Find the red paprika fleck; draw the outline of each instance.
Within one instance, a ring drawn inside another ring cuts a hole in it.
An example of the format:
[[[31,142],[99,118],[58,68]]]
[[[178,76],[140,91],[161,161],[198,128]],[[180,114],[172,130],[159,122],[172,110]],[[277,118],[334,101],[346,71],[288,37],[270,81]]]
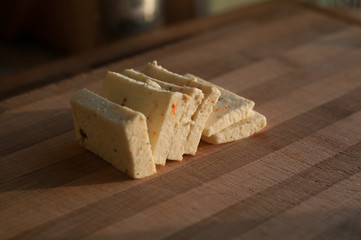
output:
[[[174,104],[172,104],[172,115],[175,116],[176,105]]]

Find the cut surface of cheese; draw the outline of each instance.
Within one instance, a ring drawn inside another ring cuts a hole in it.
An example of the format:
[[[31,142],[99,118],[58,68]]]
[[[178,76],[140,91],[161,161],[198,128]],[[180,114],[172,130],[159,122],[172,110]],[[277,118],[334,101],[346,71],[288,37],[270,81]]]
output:
[[[76,138],[82,146],[99,156],[114,166],[121,171],[136,179],[145,177],[156,173],[155,165],[153,161],[150,143],[147,130],[146,119],[142,113],[134,111],[126,107],[123,107],[108,100],[86,89],[83,89],[76,92],[71,99],[71,103],[73,115]]]
[[[198,107],[192,117],[194,123],[191,127],[187,139],[187,143],[185,147],[185,153],[194,155],[196,153],[205,124],[211,113],[214,105],[217,101],[220,95],[220,91],[216,87],[205,84],[189,78],[184,76],[173,73],[162,67],[158,65],[156,61],[152,61],[154,62],[148,64],[144,70],[144,74],[162,81],[167,82],[181,86],[187,86],[197,88],[203,92],[204,96],[202,102]]]
[[[191,126],[193,122],[191,118],[194,113],[198,107],[201,103],[204,96],[201,90],[195,88],[184,86],[180,86],[152,78],[144,74],[139,72],[132,69],[125,69],[122,74],[139,81],[146,82],[150,80],[155,82],[164,89],[173,92],[179,92],[185,94],[183,98],[186,106],[182,116],[176,127],[174,136],[171,144],[167,159],[172,160],[182,160],[183,156],[185,152],[185,147],[187,143],[187,137],[189,133]]]
[[[219,144],[239,140],[248,137],[264,128],[267,124],[266,117],[263,115],[253,110],[250,110],[254,112],[252,117],[242,120],[216,133],[209,137],[202,136],[202,140],[206,142],[214,144]]]
[[[172,92],[164,90],[156,83],[150,80],[146,83],[135,80],[121,74],[112,72],[108,72],[106,78],[100,91],[100,95],[114,102],[140,112],[146,116],[149,136],[154,162],[160,165],[165,165],[170,148],[171,141],[173,137],[176,124],[180,119],[184,110],[183,94],[176,92]]]
[[[206,84],[215,86],[219,89],[221,94],[218,100],[214,106],[213,110],[208,119],[205,125],[202,135],[206,136],[210,136],[228,127],[235,123],[247,118],[252,117],[254,112],[250,110],[252,110],[255,104],[254,102],[238,95],[198,77],[191,74],[186,74],[186,76],[193,77],[198,81]]]

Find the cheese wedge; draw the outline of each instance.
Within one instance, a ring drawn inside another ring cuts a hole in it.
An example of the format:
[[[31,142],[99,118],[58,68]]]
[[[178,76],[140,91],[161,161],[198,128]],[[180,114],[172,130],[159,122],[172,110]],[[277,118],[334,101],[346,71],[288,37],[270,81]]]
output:
[[[264,128],[267,123],[265,116],[253,110],[250,110],[254,112],[252,117],[242,120],[216,133],[209,137],[202,136],[202,140],[206,142],[214,144],[219,144],[239,140],[248,137]]]
[[[171,141],[173,138],[175,126],[179,120],[184,110],[183,94],[164,90],[156,83],[150,80],[146,83],[140,82],[118,73],[108,72],[100,92],[100,95],[105,97],[114,102],[132,109],[141,112],[145,115],[147,120],[149,137],[152,149],[153,159],[156,164],[164,165],[169,152]]]
[[[160,80],[166,82],[172,83],[177,85],[193,87],[202,90],[204,97],[201,104],[198,107],[192,118],[195,124],[191,126],[190,131],[187,138],[187,144],[185,147],[185,153],[194,155],[196,153],[205,124],[208,118],[212,111],[214,105],[217,101],[220,95],[220,91],[216,87],[208,85],[186,77],[171,72],[165,69],[158,65],[156,61],[153,61],[153,63],[148,63],[147,67],[145,68],[144,73],[149,76]]]
[[[149,80],[153,81],[160,85],[164,89],[173,92],[179,92],[184,93],[184,101],[186,102],[186,106],[182,116],[180,120],[176,126],[175,133],[171,144],[167,159],[171,160],[182,160],[183,156],[185,152],[185,148],[187,141],[187,137],[189,133],[191,125],[193,122],[191,118],[194,113],[198,107],[201,103],[204,96],[201,90],[185,86],[180,86],[173,84],[161,81],[157,79],[152,78],[132,69],[127,69],[122,72],[122,74],[139,81],[146,82]]]
[[[146,119],[142,113],[134,111],[126,107],[123,107],[108,100],[86,89],[83,89],[76,92],[71,100],[76,138],[82,146],[99,156],[114,166],[121,171],[133,178],[142,178],[156,173],[155,165],[152,159],[152,154],[147,130]]]
[[[227,90],[202,79],[191,74],[186,74],[186,76],[193,77],[198,81],[209,85],[216,86],[220,91],[221,95],[213,108],[213,111],[210,115],[205,125],[202,135],[208,137],[228,127],[229,126],[246,118],[252,117],[254,111],[251,111],[255,104],[253,101],[249,100]]]

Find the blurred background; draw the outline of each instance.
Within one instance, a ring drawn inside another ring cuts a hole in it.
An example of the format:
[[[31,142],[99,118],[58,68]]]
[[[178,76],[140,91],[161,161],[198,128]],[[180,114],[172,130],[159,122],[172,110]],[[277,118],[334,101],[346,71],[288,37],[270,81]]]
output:
[[[169,26],[194,18],[210,15],[215,15],[253,4],[257,4],[268,0],[140,0],[17,0],[3,1],[0,10],[0,77],[27,69],[35,66],[71,56],[88,52],[132,35]],[[360,15],[361,0],[313,0],[318,4],[340,8]]]

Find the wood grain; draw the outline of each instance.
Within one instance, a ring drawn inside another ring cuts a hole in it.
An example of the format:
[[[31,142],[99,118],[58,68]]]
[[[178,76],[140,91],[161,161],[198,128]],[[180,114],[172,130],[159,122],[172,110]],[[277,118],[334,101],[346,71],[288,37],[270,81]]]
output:
[[[261,239],[358,239],[360,233],[361,191],[360,183],[361,177],[361,29],[347,21],[333,18],[302,4],[282,2],[260,5],[248,12],[242,11],[224,17],[227,21],[217,21],[217,27],[202,26],[203,32],[194,31],[185,38],[172,43],[155,48],[90,71],[46,85],[0,101],[0,207],[0,239]],[[191,72],[256,101],[256,110],[266,114],[269,124],[265,131],[241,141],[219,145],[200,144],[196,157],[186,156],[182,162],[167,162],[166,166],[158,168],[157,175],[138,181],[131,180],[99,158],[79,146],[75,141],[69,99],[76,90],[84,87],[98,91],[107,70],[119,71],[127,67],[142,68],[146,62],[154,59],[169,69],[183,73]],[[200,25],[207,25],[207,21],[199,21]]]

